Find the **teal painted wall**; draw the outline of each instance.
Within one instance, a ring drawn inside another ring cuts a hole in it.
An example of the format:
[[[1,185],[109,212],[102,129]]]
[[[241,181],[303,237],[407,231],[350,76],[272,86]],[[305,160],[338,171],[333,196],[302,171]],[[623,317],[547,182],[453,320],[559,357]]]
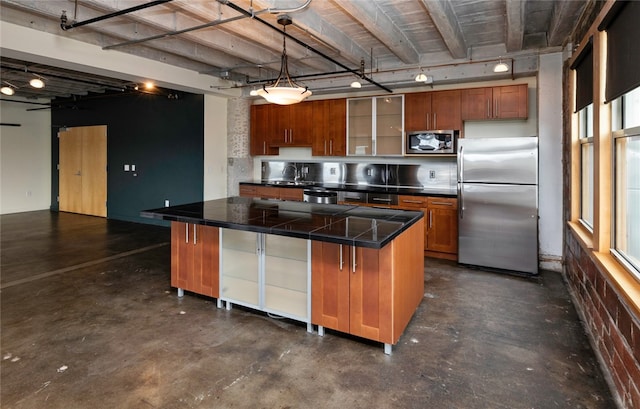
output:
[[[59,190],[57,166],[59,157],[57,133],[61,127],[107,125],[107,160],[108,166],[107,199],[107,217],[112,219],[164,225],[165,222],[140,217],[140,210],[163,207],[166,199],[173,205],[201,201],[203,197],[204,159],[204,95],[171,92],[158,95],[140,93],[128,94],[96,95],[77,100],[54,100],[52,111],[52,210],[58,210],[57,198]],[[124,164],[136,165],[136,171],[124,171]]]

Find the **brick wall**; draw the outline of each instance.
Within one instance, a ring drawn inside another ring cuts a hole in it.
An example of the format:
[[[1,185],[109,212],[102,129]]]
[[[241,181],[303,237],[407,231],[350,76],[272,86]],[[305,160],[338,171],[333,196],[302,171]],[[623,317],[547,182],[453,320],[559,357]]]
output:
[[[604,371],[608,373],[623,408],[640,409],[640,317],[634,316],[614,288],[573,235],[570,230],[566,228],[565,247],[565,278],[569,286],[575,305],[582,317],[584,326],[600,359]]]

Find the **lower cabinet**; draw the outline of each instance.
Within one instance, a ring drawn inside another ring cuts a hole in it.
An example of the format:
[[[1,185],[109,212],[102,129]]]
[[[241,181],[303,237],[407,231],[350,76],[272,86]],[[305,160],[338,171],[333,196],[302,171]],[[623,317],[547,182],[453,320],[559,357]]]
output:
[[[448,259],[456,261],[457,257],[458,237],[457,198],[447,198],[420,196],[400,195],[398,199],[398,208],[409,210],[423,210],[426,220],[424,246],[425,255],[430,257]]]
[[[422,252],[412,251],[416,243],[423,244],[423,222],[421,221],[412,226],[386,246],[379,250],[324,242],[312,241],[312,305],[311,320],[312,324],[380,342],[385,343],[385,352],[389,353],[391,346],[397,342],[422,298],[424,290],[424,261]]]
[[[171,227],[171,285],[179,289],[180,294],[185,290],[195,293],[217,298],[219,297],[219,229],[215,227],[177,222],[172,222]]]
[[[310,289],[309,240],[231,229],[220,229],[221,256],[220,287],[220,299],[227,302],[228,308],[232,304],[238,304],[304,322],[310,323]]]
[[[303,201],[303,189],[299,188],[283,188],[270,186],[246,185],[241,184],[239,187],[239,196],[244,197],[251,197],[272,199],[276,199],[296,201]]]
[[[445,198],[429,197],[427,200],[427,210],[426,215],[427,219],[427,223],[425,231],[425,254],[453,260],[457,260],[458,233],[458,222],[457,199],[453,198]]]

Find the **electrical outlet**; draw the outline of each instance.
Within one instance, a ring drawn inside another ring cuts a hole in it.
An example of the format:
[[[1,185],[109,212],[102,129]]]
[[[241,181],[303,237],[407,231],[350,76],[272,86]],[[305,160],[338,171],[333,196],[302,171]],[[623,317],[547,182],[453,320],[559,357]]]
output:
[[[330,170],[330,175],[335,175],[336,173],[336,169],[335,167],[331,167]]]
[[[431,179],[435,179],[436,177],[436,175],[435,170],[430,170],[429,173],[429,178]]]
[[[165,202],[165,207],[169,207],[170,206],[169,202],[170,203],[168,199],[166,199]]]
[[[124,170],[125,172],[130,171],[130,165],[128,164],[124,164]]]

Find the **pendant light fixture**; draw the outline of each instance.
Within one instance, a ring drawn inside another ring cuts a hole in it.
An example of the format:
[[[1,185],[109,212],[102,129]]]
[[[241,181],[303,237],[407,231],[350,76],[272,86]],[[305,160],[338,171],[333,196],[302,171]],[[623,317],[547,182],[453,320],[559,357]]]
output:
[[[500,59],[498,64],[495,65],[493,69],[494,72],[497,73],[501,73],[508,72],[509,70],[509,66]]]
[[[290,16],[284,14],[278,16],[278,24],[283,25],[283,50],[281,58],[281,66],[279,74],[276,80],[272,83],[263,85],[262,89],[256,91],[257,95],[261,96],[269,102],[281,105],[290,105],[300,102],[313,93],[306,87],[303,87],[294,82],[290,77],[288,69],[288,60],[286,50],[286,26],[292,24],[292,20]]]

